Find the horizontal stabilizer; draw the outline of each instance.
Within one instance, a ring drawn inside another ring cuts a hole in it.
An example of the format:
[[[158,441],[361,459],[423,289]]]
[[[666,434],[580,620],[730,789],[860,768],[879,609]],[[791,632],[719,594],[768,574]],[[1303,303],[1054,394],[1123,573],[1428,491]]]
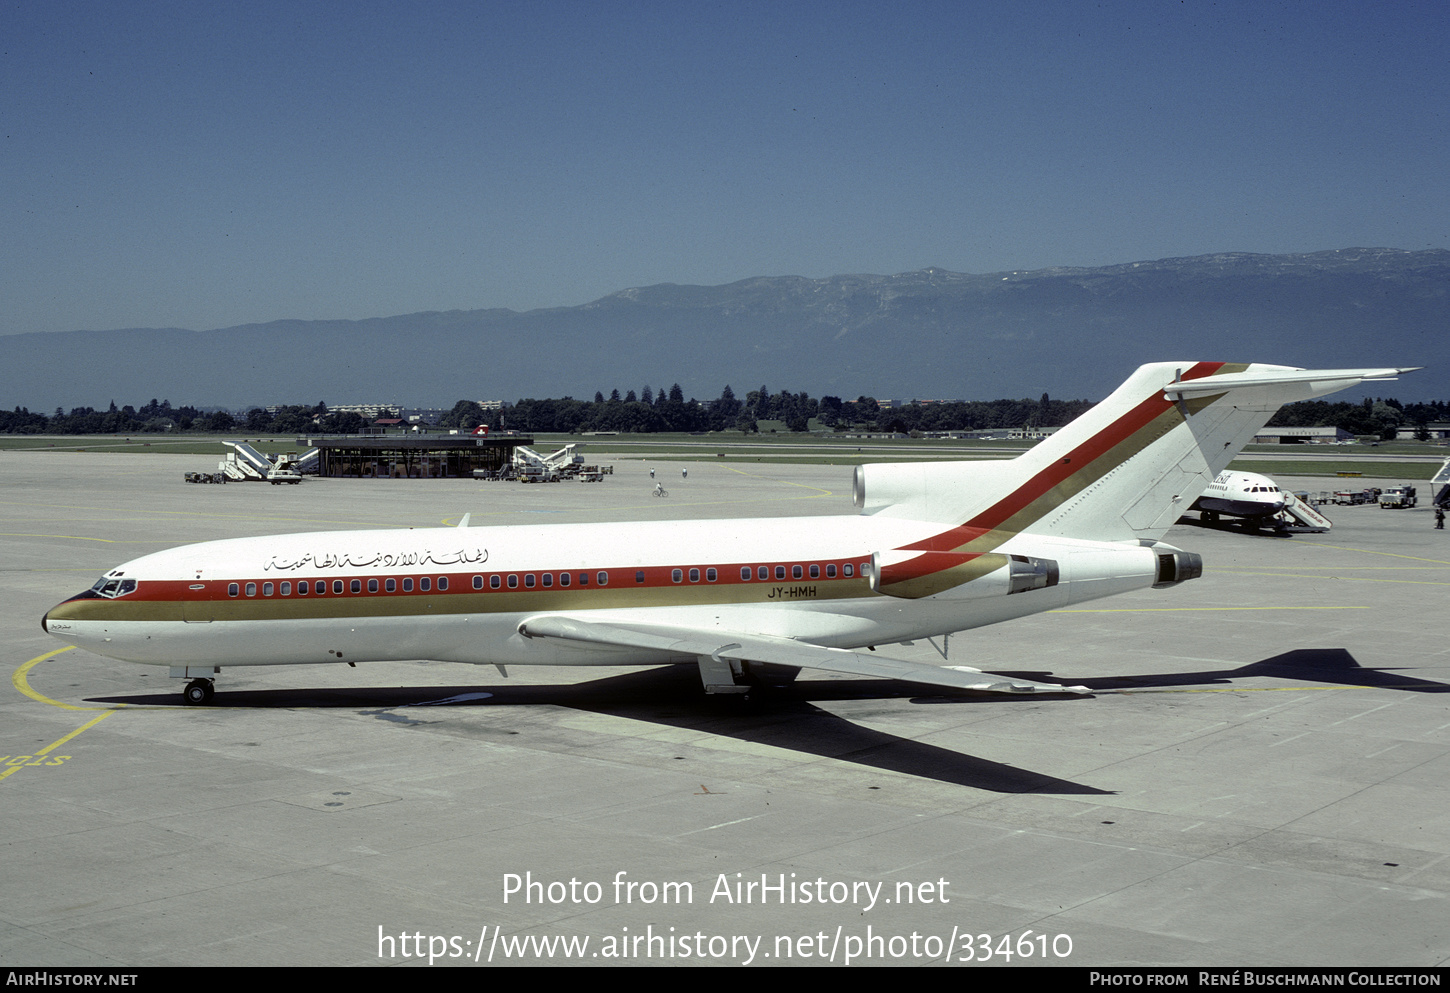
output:
[[[1218,394],[1237,389],[1289,386],[1302,384],[1311,385],[1314,394],[1337,391],[1367,380],[1376,381],[1395,380],[1399,374],[1414,371],[1420,367],[1368,369],[1316,370],[1292,370],[1269,367],[1269,371],[1251,371],[1222,374],[1195,379],[1177,380],[1164,387],[1164,392],[1171,399],[1188,398]]]
[[[527,637],[557,638],[576,642],[637,649],[720,660],[749,661],[817,669],[867,677],[896,679],[958,689],[1005,693],[1090,693],[1085,686],[1066,686],[986,673],[963,666],[948,668],[802,643],[791,639],[755,634],[739,634],[720,630],[654,625],[615,625],[556,615],[528,618],[518,629]]]

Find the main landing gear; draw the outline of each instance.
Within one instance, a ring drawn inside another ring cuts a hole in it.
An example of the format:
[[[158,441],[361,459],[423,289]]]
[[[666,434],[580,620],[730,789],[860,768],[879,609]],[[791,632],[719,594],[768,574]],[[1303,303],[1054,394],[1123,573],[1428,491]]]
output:
[[[220,673],[220,667],[210,666],[171,666],[169,675],[173,678],[183,678],[189,680],[182,694],[184,702],[189,705],[202,705],[211,702],[215,692],[214,677]]]
[[[792,684],[801,670],[797,667],[772,663],[718,659],[711,656],[697,656],[697,662],[705,694],[713,695],[732,695],[744,702],[750,702],[753,690],[763,688],[780,688]]]

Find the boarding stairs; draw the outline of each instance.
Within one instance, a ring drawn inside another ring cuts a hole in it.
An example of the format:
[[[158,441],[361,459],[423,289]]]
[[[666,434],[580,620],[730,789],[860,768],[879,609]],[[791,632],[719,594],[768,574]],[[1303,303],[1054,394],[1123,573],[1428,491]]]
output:
[[[1277,530],[1293,533],[1321,533],[1329,531],[1332,527],[1332,522],[1314,507],[1288,490],[1282,491],[1285,498],[1285,506],[1274,518],[1277,523]]]
[[[577,444],[572,443],[548,455],[542,455],[527,446],[517,446],[514,450],[513,464],[522,476],[549,481],[557,480],[560,475],[566,475],[576,471],[584,460],[582,455],[577,454]]]
[[[1433,478],[1429,487],[1429,492],[1431,496],[1433,505],[1442,508],[1450,508],[1450,459],[1446,459],[1441,468]]]
[[[305,475],[315,475],[320,474],[320,449],[314,447],[300,456],[295,462],[292,467],[295,472]]]
[[[219,470],[230,479],[238,481],[265,481],[275,484],[300,482],[300,476],[291,469],[276,466],[263,454],[245,442],[224,441],[223,444],[232,449],[218,465]]]

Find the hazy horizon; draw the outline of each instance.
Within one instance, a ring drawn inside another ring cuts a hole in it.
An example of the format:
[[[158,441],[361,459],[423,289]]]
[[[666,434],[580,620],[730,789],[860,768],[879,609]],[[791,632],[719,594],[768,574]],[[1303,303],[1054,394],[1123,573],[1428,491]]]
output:
[[[212,329],[284,319],[354,319],[428,311],[578,306],[624,288],[667,283],[719,286],[754,276],[909,272],[931,266],[972,273],[1118,263],[1234,251],[1275,254],[1347,247],[1450,248],[1443,164],[1450,149],[1443,50],[1450,10],[1428,5],[1110,4],[843,4],[495,3],[118,4],[64,1],[8,5],[0,14],[7,45],[0,69],[9,209],[1,216],[0,334],[138,327]]]

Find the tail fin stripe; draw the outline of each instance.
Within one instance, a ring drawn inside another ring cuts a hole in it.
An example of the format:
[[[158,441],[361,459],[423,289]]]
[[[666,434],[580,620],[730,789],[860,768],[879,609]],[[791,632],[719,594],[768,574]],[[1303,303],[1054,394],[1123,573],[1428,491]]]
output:
[[[964,524],[904,547],[908,550],[943,552],[961,550],[969,543],[979,545],[982,552],[996,546],[1011,533],[1020,531],[1179,425],[1184,420],[1179,401],[1168,400],[1160,389],[1070,452],[1066,457],[1045,467],[1011,493]],[[1185,380],[1210,376],[1225,363],[1198,363],[1183,374]],[[1218,393],[1185,402],[1190,414],[1215,401]]]

